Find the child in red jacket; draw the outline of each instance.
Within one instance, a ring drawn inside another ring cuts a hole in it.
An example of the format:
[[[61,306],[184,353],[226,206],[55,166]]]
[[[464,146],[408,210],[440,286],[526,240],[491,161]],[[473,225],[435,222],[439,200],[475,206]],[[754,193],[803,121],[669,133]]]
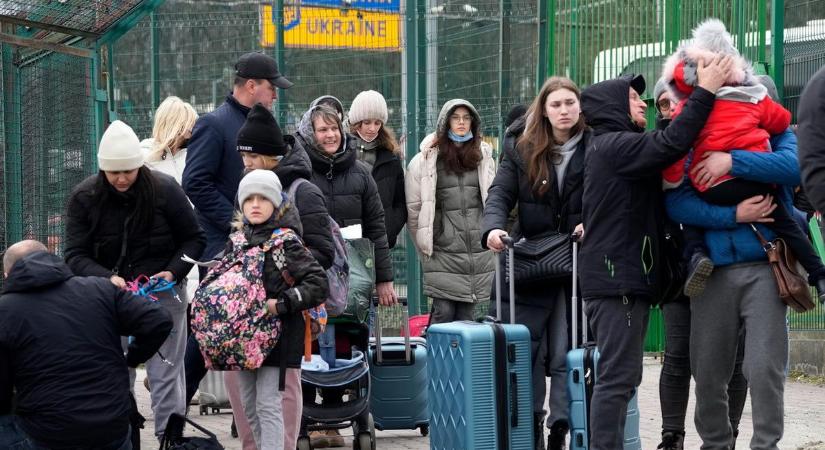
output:
[[[726,175],[719,178],[711,185],[701,183],[693,169],[709,152],[739,150],[758,152],[770,152],[770,136],[784,132],[790,125],[791,113],[770,98],[766,87],[757,81],[748,62],[740,56],[723,24],[714,18],[699,25],[693,32],[693,41],[681,48],[666,61],[663,70],[663,77],[676,103],[672,118],[680,113],[696,84],[696,66],[698,61],[711,59],[720,54],[733,56],[735,63],[733,74],[727,84],[716,92],[716,101],[707,122],[696,140],[687,172],[688,178],[703,200],[715,205],[734,206],[748,198],[759,195],[775,195],[775,186]],[[809,274],[809,283],[825,294],[825,268],[806,236],[785,205],[779,204],[770,216],[775,222],[765,224],[782,238]],[[686,248],[694,250],[689,261],[689,271],[684,293],[690,297],[700,294],[714,266],[704,250],[703,235],[698,229],[687,229],[685,234]],[[663,172],[665,189],[677,187],[685,177],[686,157]]]

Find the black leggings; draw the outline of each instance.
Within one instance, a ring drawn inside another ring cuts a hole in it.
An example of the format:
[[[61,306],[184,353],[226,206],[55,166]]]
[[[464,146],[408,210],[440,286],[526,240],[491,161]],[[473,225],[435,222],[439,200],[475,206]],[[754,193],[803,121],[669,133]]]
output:
[[[814,285],[817,280],[825,277],[825,267],[807,237],[806,233],[802,230],[790,211],[780,202],[776,202],[777,206],[769,216],[774,222],[763,224],[784,240],[793,254],[809,274],[809,283]],[[722,206],[735,206],[746,199],[760,195],[771,195],[777,198],[776,190],[767,184],[737,178],[733,178],[718,184],[699,194],[702,199],[709,203]],[[685,232],[686,248],[695,248],[694,244],[687,242],[694,240],[696,235],[694,231]]]

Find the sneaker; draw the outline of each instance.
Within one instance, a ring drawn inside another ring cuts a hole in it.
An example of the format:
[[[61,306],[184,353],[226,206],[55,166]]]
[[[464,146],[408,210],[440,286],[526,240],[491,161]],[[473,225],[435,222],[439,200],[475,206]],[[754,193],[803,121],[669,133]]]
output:
[[[684,431],[662,431],[662,442],[658,445],[657,449],[670,450],[683,450],[684,438]]]
[[[820,303],[821,303],[825,304],[825,278],[820,278],[816,283],[816,287],[818,296]]]
[[[344,447],[345,445],[344,438],[340,434],[339,430],[335,429],[331,430],[326,430],[326,436],[330,447]]]
[[[309,436],[312,449],[313,448],[326,448],[330,447],[330,443],[324,431],[310,431]]]
[[[689,297],[699,296],[704,291],[706,283],[714,268],[714,264],[710,258],[702,252],[696,251],[691,257],[688,267],[688,272],[685,283],[684,294]]]
[[[569,426],[566,420],[561,419],[554,422],[550,427],[550,432],[547,441],[547,450],[565,450],[566,438],[569,431]]]

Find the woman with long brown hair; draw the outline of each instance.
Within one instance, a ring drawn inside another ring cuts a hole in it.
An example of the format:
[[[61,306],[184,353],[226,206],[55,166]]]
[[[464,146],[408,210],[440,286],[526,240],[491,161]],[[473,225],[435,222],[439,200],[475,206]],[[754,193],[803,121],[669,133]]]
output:
[[[589,137],[580,108],[580,91],[572,80],[562,77],[551,77],[545,83],[525,115],[508,127],[504,150],[501,165],[490,190],[483,218],[481,244],[499,253],[505,248],[500,238],[509,234],[504,231],[512,208],[518,207],[518,225],[513,233],[515,239],[540,237],[552,233],[570,233],[581,228],[583,182],[585,147]],[[570,341],[567,322],[567,307],[571,282],[567,278],[563,281],[544,281],[533,284],[519,284],[515,286],[517,307],[515,321],[530,328],[532,343],[535,432],[536,449],[544,449],[543,428],[546,366],[551,376],[550,403],[548,449],[563,449],[568,427],[568,402],[565,385],[566,371],[565,355]],[[501,294],[509,303],[508,290],[505,279]],[[503,317],[509,315],[509,308],[502,306]],[[541,346],[544,338],[548,346]]]
[[[474,106],[466,100],[455,99],[447,102],[442,108],[438,117],[436,132],[425,137],[420,145],[420,152],[410,162],[405,180],[405,187],[408,213],[407,226],[422,260],[424,294],[433,299],[432,324],[459,320],[472,320],[475,303],[488,302],[494,267],[493,254],[481,246],[481,218],[488,191],[495,175],[495,164],[490,146],[481,139],[480,117]]]

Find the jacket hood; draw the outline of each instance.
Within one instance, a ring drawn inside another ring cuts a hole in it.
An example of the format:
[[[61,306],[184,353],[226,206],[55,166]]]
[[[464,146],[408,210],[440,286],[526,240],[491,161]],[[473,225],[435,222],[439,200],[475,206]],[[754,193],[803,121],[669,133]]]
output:
[[[320,104],[322,101],[327,100],[332,102],[336,104],[336,109],[339,110],[342,116],[345,116],[344,111],[343,103],[337,98],[331,95],[324,95],[317,98],[311,102],[309,109],[312,109]]]
[[[754,74],[751,63],[744,58],[734,46],[732,37],[727,31],[723,23],[717,19],[708,19],[695,28],[692,33],[692,39],[683,44],[665,61],[662,71],[662,79],[665,85],[675,100],[679,101],[688,97],[698,83],[697,66],[700,60],[710,61],[714,56],[725,55],[733,58],[733,67],[728,78],[725,82],[725,86],[755,85],[759,83]]]
[[[453,99],[446,102],[441,109],[438,116],[436,126],[436,134],[441,135],[445,133],[448,126],[448,118],[454,109],[460,106],[466,107],[470,112],[472,114],[474,123],[479,124],[476,128],[481,129],[480,124],[480,116],[476,109],[469,101],[462,99]]]
[[[306,145],[305,150],[320,152],[320,148],[314,136],[314,128],[310,118],[312,113],[321,106],[314,103],[303,115],[297,129],[300,136]],[[339,152],[347,148],[348,142],[348,135],[345,131],[342,123],[339,120],[339,130],[342,136],[341,145],[338,151]]]
[[[601,82],[590,86],[583,90],[581,97],[582,112],[585,116],[586,124],[592,128],[594,135],[620,131],[641,132],[645,130],[631,121],[629,101],[629,90],[631,86],[641,94],[644,90],[644,79],[639,75],[625,75],[618,78]]]
[[[281,181],[284,187],[287,187],[298,178],[310,179],[312,170],[310,159],[306,152],[296,145],[296,140],[293,136],[285,135],[284,139],[290,149],[278,165],[274,171]]]
[[[69,268],[61,258],[47,252],[39,251],[30,254],[18,260],[13,266],[11,271],[5,281],[5,285],[4,292],[22,292],[34,289],[42,288],[63,282],[74,275]]]
[[[524,114],[516,119],[509,125],[505,131],[505,136],[511,136],[517,138],[525,132],[526,126],[527,114]]]

